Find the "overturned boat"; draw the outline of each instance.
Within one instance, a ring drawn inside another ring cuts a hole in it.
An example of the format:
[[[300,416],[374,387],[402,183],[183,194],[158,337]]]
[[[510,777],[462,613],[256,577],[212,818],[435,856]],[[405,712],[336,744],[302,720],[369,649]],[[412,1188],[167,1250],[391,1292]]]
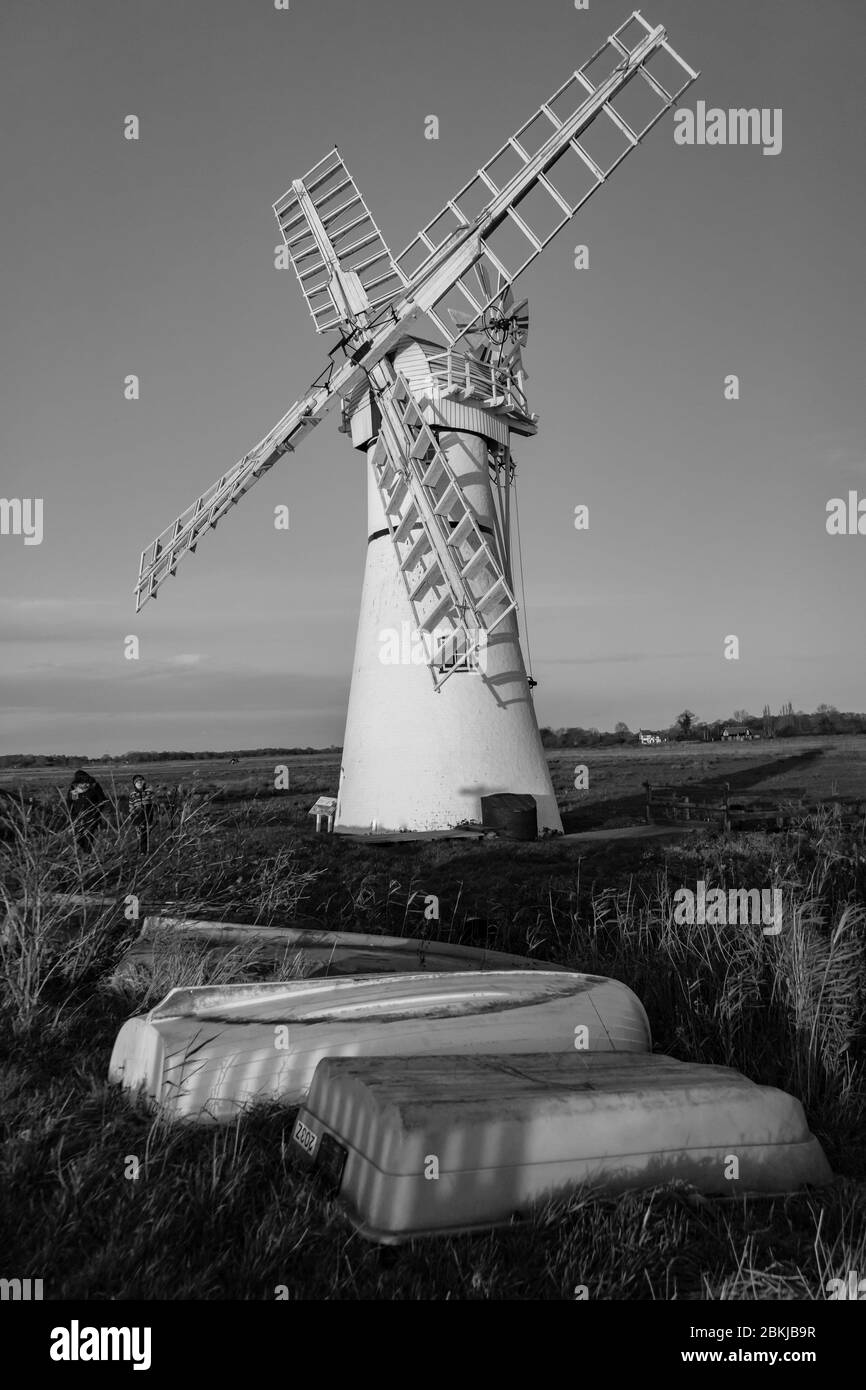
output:
[[[293,1129],[294,1151],[324,1177],[362,1235],[389,1244],[416,1236],[464,1231],[502,1224],[539,1201],[570,1196],[584,1185],[608,1193],[680,1181],[705,1194],[728,1197],[751,1193],[780,1193],[828,1183],[832,1175],[820,1145],[809,1131],[800,1101],[776,1089],[753,1083],[732,1068],[683,1063],[666,1056],[632,1052],[577,1052],[572,1049],[544,1055],[483,1055],[332,1058],[321,1063]]]
[[[109,1079],[143,1096],[169,1118],[225,1121],[253,1102],[275,1101],[291,1106],[305,1100],[317,1065],[324,1057],[392,1057],[398,1068],[425,1054],[508,1054],[518,1059],[522,1053],[645,1052],[651,1047],[649,1024],[641,1002],[625,985],[607,978],[564,971],[441,972],[176,989],[145,1016],[130,1019],[119,1032],[110,1061]]]
[[[273,966],[273,974],[289,965],[305,977],[339,977],[360,974],[413,973],[450,970],[549,969],[549,963],[510,953],[417,937],[397,937],[322,929],[315,923],[291,927],[270,927],[152,913],[143,918],[141,934],[121,959],[115,970],[116,977],[132,979],[150,975],[163,952],[170,957],[177,948],[186,948],[208,956],[219,956],[235,950],[255,955],[264,967]]]

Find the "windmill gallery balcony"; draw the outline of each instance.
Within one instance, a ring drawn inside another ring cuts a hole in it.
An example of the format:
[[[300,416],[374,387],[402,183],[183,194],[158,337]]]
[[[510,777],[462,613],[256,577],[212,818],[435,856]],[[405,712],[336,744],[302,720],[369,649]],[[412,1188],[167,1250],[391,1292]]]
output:
[[[464,400],[472,399],[487,408],[525,416],[527,420],[537,423],[538,417],[529,411],[525,387],[525,374],[523,370],[513,371],[509,365],[478,361],[471,354],[449,350],[427,356],[435,393],[442,397]]]
[[[471,354],[452,349],[434,351],[432,344],[424,343],[424,362],[417,361],[407,373],[416,398],[427,398],[432,405],[447,401],[466,402],[503,416],[508,416],[511,427],[519,433],[535,434],[539,417],[529,409],[526,388],[526,373],[505,363],[483,362]],[[364,387],[342,402],[342,432],[350,433],[350,420],[368,397],[368,391]]]

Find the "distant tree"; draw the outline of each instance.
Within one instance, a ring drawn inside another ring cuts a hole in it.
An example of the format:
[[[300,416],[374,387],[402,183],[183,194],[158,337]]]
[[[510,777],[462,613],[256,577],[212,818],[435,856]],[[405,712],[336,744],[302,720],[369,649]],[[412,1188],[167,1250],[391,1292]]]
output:
[[[845,721],[835,706],[822,703],[817,707],[812,720],[812,726],[814,730],[825,734],[843,732],[845,728]]]
[[[683,738],[688,738],[691,732],[692,727],[698,716],[690,709],[686,709],[678,715],[675,722]]]
[[[775,721],[775,733],[777,737],[791,737],[796,731],[796,719],[794,713],[792,702],[788,702],[783,704]]]
[[[631,732],[629,726],[624,721],[618,721],[614,727],[614,733],[623,737],[630,736]]]

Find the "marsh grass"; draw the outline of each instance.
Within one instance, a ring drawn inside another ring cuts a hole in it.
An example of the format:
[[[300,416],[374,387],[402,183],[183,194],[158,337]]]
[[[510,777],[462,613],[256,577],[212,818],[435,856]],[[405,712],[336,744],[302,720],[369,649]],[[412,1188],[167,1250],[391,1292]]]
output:
[[[573,1298],[580,1285],[594,1298],[823,1298],[828,1280],[866,1267],[866,1157],[864,1141],[864,883],[860,846],[828,814],[783,835],[710,836],[647,857],[635,873],[594,865],[555,841],[532,856],[498,845],[450,849],[434,846],[383,854],[310,837],[272,843],[262,811],[222,810],[205,798],[157,835],[146,857],[130,844],[120,812],[93,857],[78,856],[67,827],[8,812],[0,854],[0,1026],[5,1064],[0,1075],[0,1240],[6,1272],[45,1280],[46,1297],[272,1299],[280,1286],[293,1298]],[[325,925],[489,945],[621,979],[642,998],[653,1026],[655,1050],[693,1061],[735,1066],[756,1081],[798,1094],[839,1178],[825,1193],[729,1203],[703,1202],[678,1184],[616,1198],[586,1192],[538,1207],[527,1221],[483,1235],[412,1242],[387,1256],[363,1241],[294,1160],[290,1143],[292,1112],[266,1105],[221,1128],[171,1127],[106,1084],[110,1048],[122,1023],[180,985],[291,977],[302,967],[290,953],[275,966],[252,946],[210,954],[168,935],[150,977],[117,982],[113,969],[141,925],[124,917],[122,905],[130,893],[146,902],[171,900],[216,917],[246,910],[250,921],[288,920],[312,906]],[[785,929],[775,938],[749,927],[674,926],[673,893],[700,878],[719,887],[779,886],[783,893]],[[424,916],[430,893],[439,896],[439,919]],[[104,896],[106,903],[72,903],[75,896]]]

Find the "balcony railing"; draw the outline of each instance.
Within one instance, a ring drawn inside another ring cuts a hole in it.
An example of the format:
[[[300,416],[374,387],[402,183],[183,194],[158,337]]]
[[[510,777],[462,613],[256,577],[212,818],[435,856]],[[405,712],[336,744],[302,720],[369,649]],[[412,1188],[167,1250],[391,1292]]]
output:
[[[525,374],[522,370],[514,371],[506,365],[485,364],[464,353],[450,349],[426,355],[430,381],[435,397],[465,401],[472,401],[485,408],[518,415],[534,426],[539,416],[530,412],[525,387]],[[369,389],[365,386],[342,402],[341,431],[348,434],[352,415]],[[431,390],[420,373],[414,373],[410,385],[415,394],[426,394]]]
[[[441,396],[464,400],[472,399],[489,408],[520,413],[529,419],[533,418],[529,411],[522,370],[512,371],[508,366],[483,363],[463,353],[448,350],[440,353],[429,354],[427,360],[436,388]]]

